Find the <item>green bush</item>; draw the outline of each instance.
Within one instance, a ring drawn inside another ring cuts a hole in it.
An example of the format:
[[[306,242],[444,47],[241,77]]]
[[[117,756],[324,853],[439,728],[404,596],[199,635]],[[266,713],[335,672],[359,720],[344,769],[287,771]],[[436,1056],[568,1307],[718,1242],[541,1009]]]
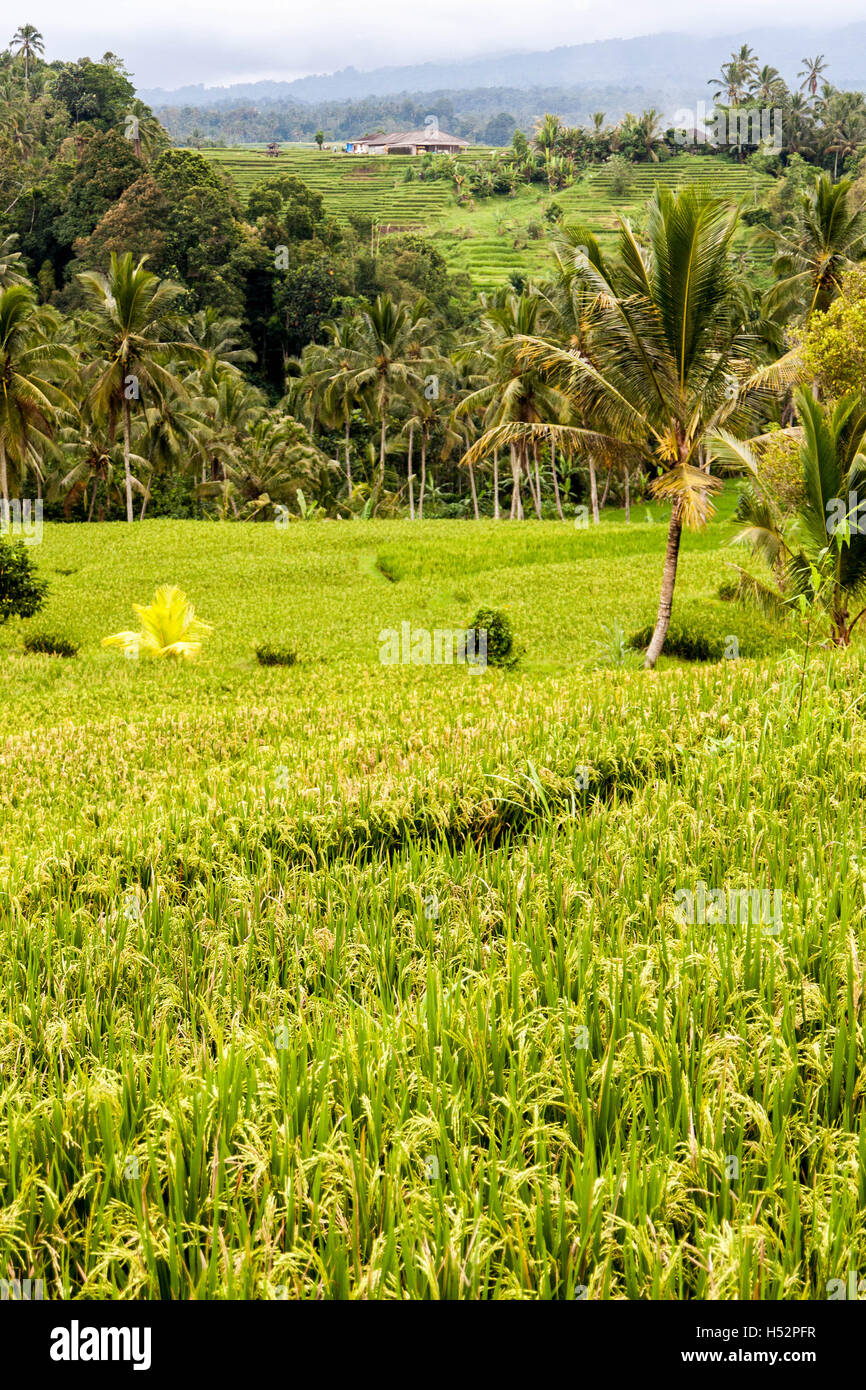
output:
[[[665,640],[663,650],[666,655],[677,657],[687,661],[718,661],[724,657],[724,642],[719,638],[671,624]],[[654,630],[653,626],[647,626],[632,635],[627,642],[631,649],[643,651],[648,647]]]
[[[263,644],[256,647],[256,658],[261,666],[277,666],[290,667],[297,663],[297,654],[294,650],[284,647],[279,647],[268,644]]]
[[[5,623],[11,616],[30,617],[42,608],[47,590],[46,582],[38,578],[28,550],[22,543],[10,544],[0,538],[0,624]]]
[[[469,626],[469,630],[475,629],[475,651],[479,651],[480,631],[487,630],[487,665],[509,667],[515,665],[518,658],[515,650],[513,629],[510,618],[501,610],[490,608],[483,608],[478,610],[474,618]]]
[[[25,649],[28,653],[53,655],[68,658],[74,657],[79,652],[79,644],[61,636],[56,636],[49,633],[35,633],[27,636],[24,643]]]

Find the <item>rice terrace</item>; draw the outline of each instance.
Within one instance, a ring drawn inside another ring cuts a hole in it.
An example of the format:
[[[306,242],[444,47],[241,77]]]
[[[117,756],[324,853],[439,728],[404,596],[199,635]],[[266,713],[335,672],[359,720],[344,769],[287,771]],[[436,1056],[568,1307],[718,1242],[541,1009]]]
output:
[[[0,56],[0,761],[0,1300],[57,1303],[51,1361],[122,1359],[151,1370],[150,1352],[107,1352],[82,1307],[124,1303],[108,1321],[147,1323],[154,1305],[203,1302],[503,1300],[689,1305],[689,1337],[721,1307],[801,1305],[775,1321],[814,1326],[810,1306],[866,1297],[866,1133],[863,1072],[866,910],[866,95],[832,58],[790,59],[721,40],[711,69],[629,79],[640,114],[630,113],[599,43],[592,86],[575,36],[573,81],[462,81],[437,51],[397,82],[386,68],[277,79],[224,87],[148,89],[114,53],[80,59],[23,23]],[[772,138],[744,116],[779,111]],[[609,110],[589,107],[606,81]]]

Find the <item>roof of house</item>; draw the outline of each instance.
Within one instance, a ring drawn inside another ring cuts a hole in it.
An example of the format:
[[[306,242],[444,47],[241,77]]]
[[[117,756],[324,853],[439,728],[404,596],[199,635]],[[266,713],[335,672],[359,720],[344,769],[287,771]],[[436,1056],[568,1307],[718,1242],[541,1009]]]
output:
[[[401,147],[405,145],[430,144],[443,144],[467,147],[469,142],[441,131],[431,132],[427,129],[405,132],[377,133],[356,138],[352,143],[391,147],[392,146]]]
[[[447,144],[467,147],[469,142],[460,138],[442,131],[431,131],[427,129],[423,129],[398,134],[390,143],[398,144]]]

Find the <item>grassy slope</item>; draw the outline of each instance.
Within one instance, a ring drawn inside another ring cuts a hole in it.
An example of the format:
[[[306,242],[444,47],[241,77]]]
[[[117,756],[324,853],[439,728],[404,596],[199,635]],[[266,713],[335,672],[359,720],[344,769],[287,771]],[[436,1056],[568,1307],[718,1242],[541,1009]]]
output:
[[[53,586],[40,627],[66,630],[84,643],[74,662],[24,656],[19,623],[0,632],[0,678],[6,729],[0,785],[0,960],[6,1017],[0,1042],[0,1265],[84,1296],[477,1295],[589,1297],[824,1297],[825,1280],[864,1266],[861,983],[864,954],[860,656],[832,670],[817,656],[796,726],[797,671],[787,659],[637,673],[592,670],[592,645],[603,619],[634,627],[653,615],[664,531],[657,522],[581,533],[568,526],[446,523],[248,527],[157,521],[127,529],[48,526],[38,560]],[[381,626],[457,624],[484,601],[507,604],[528,650],[516,672],[381,667],[376,657]],[[133,664],[97,644],[161,581],[182,582],[216,631],[200,664],[181,669]],[[673,893],[701,879],[712,886],[783,888],[782,932],[676,921]],[[737,633],[739,618],[713,601],[731,528],[724,520],[685,543],[676,613],[699,609]],[[252,643],[277,637],[296,644],[304,660],[291,670],[260,670]],[[377,556],[400,578],[379,577]]]
[[[231,174],[244,197],[256,181],[282,171],[295,174],[323,194],[328,211],[341,218],[351,211],[379,218],[381,228],[431,233],[451,266],[469,275],[478,289],[487,290],[505,282],[515,270],[527,276],[544,274],[549,263],[542,212],[552,199],[547,189],[537,185],[523,187],[513,196],[480,200],[472,207],[458,207],[451,187],[442,181],[403,183],[406,168],[421,161],[399,156],[365,158],[295,146],[287,147],[278,161],[265,156],[263,146],[207,151],[205,155]],[[606,242],[612,237],[618,215],[638,217],[657,180],[673,186],[686,181],[708,181],[715,192],[746,204],[756,201],[770,180],[716,159],[680,158],[665,164],[634,166],[632,187],[624,197],[611,193],[609,170],[595,167],[578,185],[552,196],[568,216],[586,220]],[[740,236],[740,246],[749,246],[749,255],[764,264],[768,253],[755,249],[750,238]],[[544,233],[538,240],[528,235],[529,222],[542,222]],[[489,157],[490,151],[472,150],[472,159]]]

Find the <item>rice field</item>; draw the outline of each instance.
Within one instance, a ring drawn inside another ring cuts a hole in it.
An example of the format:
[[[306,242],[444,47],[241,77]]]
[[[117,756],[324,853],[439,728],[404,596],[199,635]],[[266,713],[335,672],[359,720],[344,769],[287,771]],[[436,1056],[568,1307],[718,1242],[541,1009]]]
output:
[[[205,150],[204,154],[233,177],[243,200],[257,181],[281,172],[294,174],[322,195],[328,212],[342,222],[353,212],[375,219],[384,234],[410,231],[431,236],[453,270],[467,274],[476,288],[486,292],[508,282],[513,274],[539,278],[550,272],[549,225],[543,214],[551,202],[561,207],[565,216],[581,219],[596,231],[603,246],[612,244],[620,216],[639,217],[657,181],[672,186],[695,181],[708,181],[716,194],[747,206],[757,203],[773,180],[736,164],[716,159],[681,156],[665,163],[631,166],[631,185],[625,195],[612,192],[610,170],[604,166],[593,167],[572,187],[553,194],[543,185],[526,185],[511,195],[478,200],[472,205],[458,206],[453,188],[444,181],[402,182],[407,167],[421,164],[410,156],[360,156],[287,144],[278,160],[267,157],[264,146]],[[738,235],[738,244],[760,269],[769,264],[769,250],[755,246],[753,236],[744,228]],[[490,158],[492,151],[475,146],[467,152],[467,163]]]
[[[657,506],[585,531],[563,523],[306,523],[287,528],[154,520],[128,528],[47,525],[35,558],[51,589],[44,614],[0,628],[0,687],[5,715],[0,786],[0,968],[4,1004],[0,1051],[0,1263],[4,1275],[45,1279],[46,1298],[817,1299],[866,1263],[866,1138],[863,1125],[864,725],[862,644],[840,659],[817,650],[804,668],[797,627],[776,627],[717,598],[732,534],[730,493],[707,532],[685,538],[674,620],[739,638],[739,659],[692,665],[665,659],[654,674],[606,663],[604,623],[632,631],[652,621],[666,538]],[[483,604],[508,610],[522,651],[515,669],[381,665],[381,630],[463,626]],[[180,583],[215,630],[196,664],[131,662],[99,645],[162,583]],[[702,883],[708,894],[775,893],[772,916],[682,910]],[[71,660],[25,653],[24,636],[38,627],[81,643]],[[260,668],[253,651],[263,641],[297,649],[295,666]]]

